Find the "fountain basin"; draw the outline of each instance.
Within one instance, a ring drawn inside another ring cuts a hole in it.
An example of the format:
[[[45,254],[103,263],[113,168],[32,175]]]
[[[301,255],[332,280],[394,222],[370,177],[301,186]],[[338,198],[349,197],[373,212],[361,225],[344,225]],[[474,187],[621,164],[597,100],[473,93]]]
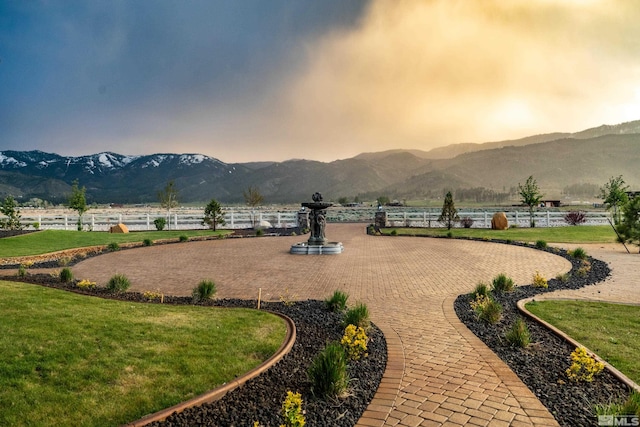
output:
[[[312,255],[326,255],[339,254],[343,252],[344,248],[342,242],[330,242],[320,245],[311,245],[306,242],[300,242],[291,246],[290,252],[291,254]]]

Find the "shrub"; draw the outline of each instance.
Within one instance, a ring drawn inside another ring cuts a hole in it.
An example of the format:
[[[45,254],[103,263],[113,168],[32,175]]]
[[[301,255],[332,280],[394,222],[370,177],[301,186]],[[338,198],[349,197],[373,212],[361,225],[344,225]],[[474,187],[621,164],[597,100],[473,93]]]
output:
[[[535,247],[539,249],[546,249],[547,247],[547,242],[543,240],[537,240],[535,243]]]
[[[96,282],[92,282],[87,279],[84,279],[75,284],[77,287],[81,289],[91,289],[95,288],[96,284]]]
[[[500,274],[494,278],[492,282],[492,290],[497,293],[508,292],[513,291],[514,287],[514,283],[512,279],[504,274]]]
[[[156,230],[160,231],[164,230],[165,227],[167,222],[165,218],[163,217],[159,217],[155,219],[154,220],[153,222],[156,228]]]
[[[22,278],[27,276],[27,270],[24,264],[20,264],[19,268],[18,269],[17,276]]]
[[[143,240],[143,246],[151,246],[153,245],[153,241],[151,239],[147,238]]]
[[[460,220],[460,224],[465,228],[471,228],[474,222],[475,221],[471,218],[469,217],[465,217]]]
[[[533,277],[533,280],[532,285],[537,288],[548,288],[548,283],[547,279],[542,276],[537,270]]]
[[[188,236],[184,235],[180,235],[179,238],[179,242],[187,242],[189,240]]]
[[[398,234],[397,229],[393,229],[390,233],[391,236],[397,236]]]
[[[448,238],[452,238],[453,237],[453,233],[450,231],[449,230],[446,234],[447,239]]]
[[[263,236],[264,232],[262,229],[257,229],[255,235],[258,237]]]
[[[495,324],[500,320],[502,313],[502,307],[499,303],[489,296],[478,295],[475,300],[471,302],[471,306],[476,314],[477,318],[491,324]]]
[[[58,259],[58,265],[62,267],[68,266],[71,262],[71,257],[67,257],[69,256],[65,257],[62,257]]]
[[[601,372],[604,368],[604,364],[595,360],[595,358],[587,353],[585,347],[577,347],[571,354],[572,365],[565,371],[569,379],[575,381],[582,381],[591,382],[594,376]]]
[[[285,293],[280,295],[280,300],[285,306],[289,307],[294,305],[297,298],[297,295],[293,294],[291,294],[288,288],[285,288]]]
[[[312,362],[309,369],[308,374],[311,384],[311,390],[314,395],[320,398],[329,397],[336,397],[342,395],[347,389],[349,379],[347,371],[347,359],[343,348],[338,342],[334,342],[327,345],[324,350],[317,355]]]
[[[192,290],[192,296],[194,303],[204,301],[213,298],[216,292],[216,287],[215,283],[211,280],[203,280]]]
[[[557,274],[556,279],[557,280],[562,283],[566,283],[570,280],[571,276],[571,274],[567,272],[565,273]]]
[[[351,324],[345,328],[345,331],[340,343],[343,347],[349,360],[359,360],[362,356],[367,357],[367,348],[368,338],[365,331],[362,327],[357,327]]]
[[[358,303],[346,312],[345,317],[343,322],[345,326],[350,324],[367,329],[369,326],[369,312],[367,306],[363,303]]]
[[[39,230],[40,228],[40,223],[38,222],[34,222],[33,224],[32,222],[32,226],[35,230]]]
[[[576,271],[576,275],[581,278],[586,278],[591,270],[591,264],[588,260],[584,259],[581,262],[581,267]]]
[[[509,330],[505,333],[505,338],[511,345],[516,347],[525,348],[529,345],[530,341],[530,333],[526,324],[522,318],[518,318]]]
[[[347,306],[347,302],[349,295],[346,293],[336,289],[331,297],[325,300],[325,303],[328,309],[333,312],[341,312],[345,310]]]
[[[130,282],[128,278],[123,274],[118,273],[111,277],[107,284],[107,289],[112,292],[123,292],[127,290],[130,286]]]
[[[119,244],[115,242],[112,242],[108,244],[107,247],[108,250],[113,252],[115,251],[119,251],[120,249],[120,248]]]
[[[66,267],[60,271],[59,277],[61,282],[64,283],[70,283],[73,279],[73,274],[70,268]]]
[[[471,294],[472,299],[476,299],[479,295],[481,296],[485,296],[485,297],[489,296],[489,287],[486,283],[480,282],[479,282],[474,289]]]
[[[580,211],[569,211],[564,217],[565,222],[569,224],[569,225],[576,226],[586,222],[586,216],[584,212]]]
[[[164,299],[164,294],[159,291],[144,291],[143,294],[144,298],[145,298],[150,301],[158,300],[162,303]]]
[[[296,392],[287,391],[287,396],[284,401],[282,407],[282,414],[285,420],[284,427],[303,427],[305,424],[305,420],[304,411],[302,407],[302,399],[300,393]]]
[[[577,247],[572,251],[568,251],[569,255],[576,259],[578,259],[583,260],[587,258],[587,254],[585,250],[581,247]]]

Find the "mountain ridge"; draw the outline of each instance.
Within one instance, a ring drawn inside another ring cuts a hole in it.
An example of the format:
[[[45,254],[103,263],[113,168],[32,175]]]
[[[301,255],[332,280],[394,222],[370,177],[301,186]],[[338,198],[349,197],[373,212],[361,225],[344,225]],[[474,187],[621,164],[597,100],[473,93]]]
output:
[[[87,201],[101,203],[144,203],[157,202],[157,194],[171,179],[176,183],[182,202],[204,202],[214,198],[224,203],[243,203],[243,190],[251,186],[258,187],[268,203],[289,203],[307,200],[316,191],[323,193],[328,201],[343,197],[374,198],[384,194],[393,199],[437,198],[446,190],[480,188],[496,194],[510,192],[531,174],[536,178],[542,190],[550,197],[559,197],[566,186],[577,184],[603,185],[611,176],[623,175],[629,185],[640,189],[640,179],[635,172],[640,161],[640,120],[616,125],[604,125],[579,132],[536,135],[515,140],[478,144],[460,144],[427,151],[398,149],[375,153],[362,153],[354,157],[326,163],[312,160],[291,160],[280,162],[225,163],[216,158],[194,153],[161,153],[131,156],[108,152],[75,157],[40,151],[0,151],[0,196],[12,195],[20,201],[36,198],[64,203],[75,180],[87,188]]]

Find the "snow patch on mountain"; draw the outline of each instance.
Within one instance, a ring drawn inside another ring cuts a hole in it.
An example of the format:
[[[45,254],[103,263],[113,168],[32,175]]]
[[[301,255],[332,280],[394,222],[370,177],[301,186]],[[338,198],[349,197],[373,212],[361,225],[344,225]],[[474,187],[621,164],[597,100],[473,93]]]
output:
[[[26,167],[27,165],[25,162],[19,161],[12,157],[7,156],[0,152],[0,165],[5,165],[15,167]]]

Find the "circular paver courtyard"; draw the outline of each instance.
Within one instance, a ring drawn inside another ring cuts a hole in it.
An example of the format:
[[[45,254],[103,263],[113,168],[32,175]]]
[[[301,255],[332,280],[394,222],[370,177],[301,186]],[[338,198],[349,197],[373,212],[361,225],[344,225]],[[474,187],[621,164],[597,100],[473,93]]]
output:
[[[549,279],[570,270],[571,266],[565,259],[546,252],[516,246],[464,240],[400,237],[377,237],[365,235],[365,224],[328,224],[327,237],[345,244],[344,254],[324,256],[289,255],[289,248],[294,243],[305,240],[305,236],[228,239],[153,246],[111,253],[83,261],[72,268],[76,277],[90,279],[104,285],[114,273],[124,273],[131,281],[133,291],[160,290],[166,294],[188,295],[201,279],[213,279],[216,283],[219,297],[256,299],[260,288],[264,300],[295,299],[324,299],[338,289],[349,292],[351,303],[362,301],[368,305],[372,319],[385,332],[389,345],[389,362],[381,385],[373,401],[360,421],[360,425],[416,426],[421,425],[557,425],[552,416],[506,365],[460,323],[453,312],[453,300],[460,294],[470,292],[479,281],[489,282],[500,273],[508,274],[518,284],[529,284],[536,270]]]

